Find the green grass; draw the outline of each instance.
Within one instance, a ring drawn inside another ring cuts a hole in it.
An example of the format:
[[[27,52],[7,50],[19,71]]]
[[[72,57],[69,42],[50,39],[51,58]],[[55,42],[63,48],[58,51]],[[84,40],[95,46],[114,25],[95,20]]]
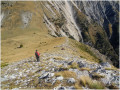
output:
[[[93,81],[92,83],[88,83],[90,84],[88,85],[90,89],[104,89],[105,87],[103,84],[97,81]]]
[[[5,63],[1,63],[1,68],[2,68],[9,65],[8,63],[4,62]]]

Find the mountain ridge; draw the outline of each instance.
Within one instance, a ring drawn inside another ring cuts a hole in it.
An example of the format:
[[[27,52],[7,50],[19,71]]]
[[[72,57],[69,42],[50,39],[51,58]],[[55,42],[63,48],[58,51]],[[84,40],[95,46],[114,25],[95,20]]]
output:
[[[8,2],[3,1],[1,2],[2,6],[2,13],[1,11],[2,19],[2,30],[3,36],[2,34],[2,39],[7,38],[7,36],[3,34],[7,34],[7,32],[12,33],[13,33],[14,36],[14,29],[21,33],[21,32],[25,32],[26,29],[34,29],[38,30],[39,29],[43,31],[48,31],[48,35],[49,34],[53,36],[60,37],[64,36],[75,39],[76,40],[84,43],[95,48],[101,52],[103,54],[110,58],[113,64],[118,67],[118,54],[119,42],[118,38],[119,36],[118,34],[119,30],[118,26],[120,25],[116,24],[119,22],[117,18],[118,18],[118,9],[119,5],[117,1],[109,2],[110,1],[101,2],[103,1],[96,2],[98,1],[94,1],[95,5],[93,5],[91,1],[86,2],[82,1],[76,2],[78,1],[58,1],[54,2],[50,1],[41,2],[37,1],[31,2],[24,3],[26,2]],[[93,14],[91,14],[91,13],[93,9]],[[9,36],[11,37],[12,36],[8,35],[9,38]],[[20,33],[16,34],[19,35],[19,34]],[[28,7],[31,6],[33,7]],[[108,13],[111,12],[110,14]]]

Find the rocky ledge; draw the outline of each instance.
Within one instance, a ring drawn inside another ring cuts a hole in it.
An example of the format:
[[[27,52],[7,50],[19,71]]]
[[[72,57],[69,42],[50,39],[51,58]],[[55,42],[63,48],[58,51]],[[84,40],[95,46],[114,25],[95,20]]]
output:
[[[87,61],[86,59],[77,57],[72,55],[66,56],[65,56],[61,54],[53,54],[45,53],[41,56],[40,61],[41,62],[36,62],[36,59],[33,57],[31,57],[27,59],[12,63],[7,66],[3,67],[1,71],[1,85],[2,89],[24,89],[28,88],[35,89],[89,89],[87,88],[95,89],[102,88],[100,89],[106,88],[104,89],[110,88],[115,89],[119,88],[119,70],[115,68],[107,62],[101,63],[100,64],[93,62]],[[94,86],[89,83],[87,78],[93,82],[94,82]],[[97,82],[97,87],[96,85]]]

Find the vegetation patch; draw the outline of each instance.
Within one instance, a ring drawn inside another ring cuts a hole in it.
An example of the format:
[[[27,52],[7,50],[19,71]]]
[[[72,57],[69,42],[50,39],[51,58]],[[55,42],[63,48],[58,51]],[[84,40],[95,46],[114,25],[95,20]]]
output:
[[[93,73],[92,76],[92,78],[98,80],[105,77],[104,75],[101,75],[97,73]]]
[[[85,87],[87,86],[88,87],[91,89],[104,89],[105,87],[102,83],[95,80],[92,80],[90,77],[86,76],[81,76],[80,79],[80,83],[79,84]]]
[[[70,69],[67,67],[63,67],[63,65],[59,65],[57,66],[59,71],[64,71]]]
[[[90,71],[91,69],[84,67],[82,68],[81,68],[78,70],[84,71],[85,70]]]
[[[116,68],[105,68],[105,70],[116,70]]]
[[[52,59],[59,60],[65,60],[61,57],[55,57]]]
[[[76,46],[83,51],[87,52],[88,53],[96,59],[98,60],[98,59],[94,53],[90,50],[88,46],[83,45],[85,44],[78,45],[76,42]]]
[[[79,67],[77,63],[75,62],[73,62],[69,67],[69,68],[76,69]]]
[[[65,78],[75,78],[75,80],[77,76],[75,72],[69,71],[63,71],[59,72],[56,72],[55,74],[56,78],[58,76],[63,76]]]
[[[7,62],[3,62],[2,64],[1,62],[1,68],[2,68],[9,65]]]
[[[107,87],[110,89],[120,89],[113,83],[109,86]]]
[[[23,46],[23,44],[19,44],[21,45],[17,48],[22,48]]]
[[[89,83],[89,85],[88,85],[90,89],[104,89],[105,87],[102,83],[95,80],[96,81],[91,81],[93,82]]]

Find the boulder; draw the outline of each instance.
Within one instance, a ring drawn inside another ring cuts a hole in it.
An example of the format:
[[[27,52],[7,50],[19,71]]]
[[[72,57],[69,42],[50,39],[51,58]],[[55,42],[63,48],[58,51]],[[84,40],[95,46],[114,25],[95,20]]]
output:
[[[53,77],[54,75],[54,73],[46,72],[42,74],[39,78],[39,79],[43,79]]]
[[[72,84],[76,83],[75,82],[75,79],[73,78],[69,78],[67,81],[67,83]]]
[[[48,78],[49,74],[50,73],[46,72],[42,74],[39,78],[39,79],[43,79]]]
[[[57,77],[56,76],[56,80],[62,81],[64,78],[61,76]]]
[[[78,64],[80,68],[85,67],[85,64],[83,62],[79,61]]]
[[[49,73],[49,77],[53,77],[54,75],[54,73]]]
[[[106,71],[104,67],[100,66],[95,70],[92,72],[99,73],[106,73]]]
[[[45,81],[46,83],[50,83],[54,84],[56,81],[56,79],[54,78],[46,78]]]
[[[69,64],[67,65],[72,65],[73,61],[71,61],[67,63]]]

